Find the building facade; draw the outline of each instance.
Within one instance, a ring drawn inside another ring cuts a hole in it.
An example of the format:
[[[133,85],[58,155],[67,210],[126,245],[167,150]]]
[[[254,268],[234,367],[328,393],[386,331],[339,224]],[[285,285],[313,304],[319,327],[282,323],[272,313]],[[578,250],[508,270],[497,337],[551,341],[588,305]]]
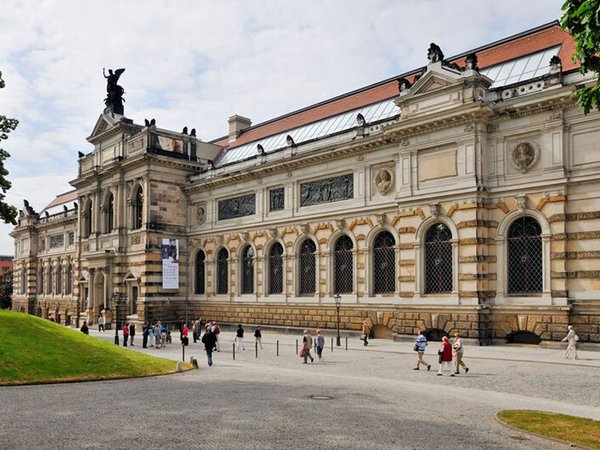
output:
[[[153,120],[141,125],[107,108],[98,120],[89,139],[94,151],[79,158],[79,176],[71,182],[75,190],[60,196],[40,214],[26,204],[15,231],[15,308],[37,314],[46,307],[68,324],[81,315],[94,323],[100,313],[133,321],[154,320],[176,321],[197,316],[226,322],[286,327],[336,328],[336,299],[340,301],[341,329],[358,331],[366,317],[375,336],[411,335],[423,328],[433,338],[456,331],[483,344],[495,342],[537,342],[563,339],[568,322],[576,325],[581,341],[600,342],[600,113],[583,114],[571,98],[576,86],[594,80],[581,75],[570,58],[575,47],[569,35],[552,23],[447,59],[434,43],[429,49],[427,66],[255,126],[245,117],[231,116],[228,136],[208,142],[197,140],[195,130],[178,132],[158,128]]]

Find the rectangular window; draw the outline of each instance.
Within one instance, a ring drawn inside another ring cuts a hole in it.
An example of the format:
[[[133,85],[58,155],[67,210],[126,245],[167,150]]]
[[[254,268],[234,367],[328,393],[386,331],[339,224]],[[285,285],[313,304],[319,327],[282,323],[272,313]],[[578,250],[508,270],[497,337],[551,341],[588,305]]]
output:
[[[75,241],[75,233],[72,231],[68,233],[68,245],[70,246],[74,245]]]

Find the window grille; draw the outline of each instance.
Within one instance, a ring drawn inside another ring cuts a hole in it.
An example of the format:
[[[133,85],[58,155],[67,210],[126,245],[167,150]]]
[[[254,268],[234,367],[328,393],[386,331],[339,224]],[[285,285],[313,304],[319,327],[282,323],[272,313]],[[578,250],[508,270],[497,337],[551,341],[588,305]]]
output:
[[[308,239],[302,243],[300,251],[299,271],[300,275],[300,284],[299,291],[300,295],[313,295],[316,291],[316,245],[312,240]]]
[[[219,252],[217,258],[217,294],[227,294],[228,290],[228,251],[223,247]]]
[[[425,243],[425,294],[448,293],[452,292],[453,277],[452,246],[451,242],[452,236],[450,229],[445,225],[441,223],[437,223],[430,227],[426,234]]]
[[[135,197],[133,206],[134,212],[134,218],[133,229],[139,229],[142,227],[143,219],[143,193],[141,187],[138,187]]]
[[[66,272],[67,276],[66,285],[66,294],[68,295],[72,294],[72,287],[73,277],[72,268],[70,264],[67,267]]]
[[[241,263],[242,287],[241,294],[250,294],[254,292],[254,250],[250,245],[244,248],[242,254]]]
[[[44,274],[43,269],[39,271],[38,280],[38,292],[39,294],[43,294],[44,292]]]
[[[352,254],[353,245],[352,241],[349,237],[344,235],[337,240],[334,249],[334,293],[351,293],[353,289],[353,252]]]
[[[109,233],[113,231],[114,225],[114,199],[112,194],[111,193],[108,200],[107,209],[107,233]]]
[[[57,288],[56,290],[57,294],[62,295],[63,293],[63,284],[62,267],[60,264],[57,269],[57,279],[56,284],[57,282]]]
[[[195,294],[205,294],[205,255],[203,251],[199,251],[196,256],[196,269],[195,276],[196,274],[195,290]]]
[[[279,294],[283,292],[283,246],[279,243],[275,243],[271,248],[269,254],[269,294]]]
[[[543,274],[541,228],[538,222],[534,219],[530,217],[523,217],[514,221],[511,225],[508,232],[508,265],[507,269],[508,277],[508,293],[515,295],[524,294],[541,293],[543,288]]]
[[[395,240],[393,236],[390,232],[385,231],[378,234],[375,239],[373,247],[373,270],[372,274],[374,283],[374,288],[373,292],[376,294],[387,293],[393,293],[395,289],[396,270],[395,265]]]

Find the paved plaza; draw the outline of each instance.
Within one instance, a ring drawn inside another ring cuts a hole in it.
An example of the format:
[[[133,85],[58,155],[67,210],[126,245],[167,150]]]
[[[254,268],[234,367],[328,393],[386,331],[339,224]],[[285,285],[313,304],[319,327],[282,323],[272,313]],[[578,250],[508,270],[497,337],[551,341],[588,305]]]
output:
[[[520,346],[466,347],[464,359],[470,369],[467,375],[437,377],[435,363],[430,372],[413,370],[415,357],[411,344],[373,339],[367,348],[355,337],[332,351],[330,336],[326,338],[325,362],[304,365],[296,354],[296,341],[300,336],[263,331],[263,349],[256,358],[252,337],[246,340],[246,350],[232,354],[233,330],[221,333],[221,352],[214,354],[215,365],[209,368],[200,342],[186,348],[186,361],[191,355],[199,359],[200,369],[180,374],[139,379],[0,388],[0,448],[20,449],[39,448],[132,448],[283,449],[287,448],[388,449],[470,448],[487,449],[556,449],[568,446],[511,429],[497,422],[494,415],[501,409],[535,409],[566,413],[600,420],[600,395],[597,388],[600,363],[600,352],[582,351],[577,361],[563,359],[563,350]],[[180,361],[182,354],[177,334],[165,349],[141,349],[141,336],[132,351],[141,351]],[[437,345],[430,344],[425,359],[433,364]],[[114,334],[107,331],[101,337],[112,342]],[[247,328],[245,334],[252,335],[253,329]]]

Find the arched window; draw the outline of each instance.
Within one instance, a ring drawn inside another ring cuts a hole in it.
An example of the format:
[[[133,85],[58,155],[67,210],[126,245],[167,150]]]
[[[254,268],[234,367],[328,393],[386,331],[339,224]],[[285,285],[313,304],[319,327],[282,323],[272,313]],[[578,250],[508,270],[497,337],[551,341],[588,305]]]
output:
[[[276,243],[270,248],[269,255],[269,294],[279,294],[283,293],[283,248],[280,243]]]
[[[143,192],[141,186],[138,187],[135,193],[133,204],[133,229],[138,229],[142,228],[143,220],[143,207],[144,197]]]
[[[513,222],[508,231],[507,244],[508,242],[508,265],[507,269],[508,277],[508,294],[516,295],[525,294],[541,294],[543,287],[543,268],[541,226],[536,220],[530,217],[521,217]]]
[[[373,247],[373,269],[372,276],[374,288],[373,291],[375,294],[388,293],[393,293],[395,289],[396,270],[395,269],[395,240],[392,234],[387,231],[383,231],[376,236]]]
[[[254,249],[250,246],[246,246],[243,250],[241,256],[241,294],[250,294],[254,292]]]
[[[353,289],[353,255],[352,251],[353,247],[353,242],[348,236],[343,235],[336,241],[334,249],[334,293],[351,293]]]
[[[205,294],[205,253],[201,250],[196,254],[195,279],[195,294]]]
[[[438,223],[431,226],[426,234],[425,241],[425,294],[446,293],[451,293],[453,288],[452,243],[451,245],[452,234],[449,228],[443,223]]]
[[[217,294],[227,294],[228,290],[228,259],[229,255],[227,249],[223,248],[218,252],[217,259]]]
[[[56,282],[57,286],[56,288],[56,292],[59,296],[63,294],[63,281],[62,266],[60,263],[57,267],[57,273]]]
[[[44,294],[44,272],[43,267],[39,269],[38,276],[38,293],[40,294]]]
[[[66,267],[66,288],[65,293],[68,295],[72,294],[73,278],[72,267],[70,263],[68,263]]]
[[[21,271],[21,280],[20,293],[23,294],[27,294],[27,281],[26,276],[27,272],[27,268],[24,266]]]
[[[91,200],[87,202],[85,210],[83,212],[83,238],[89,238],[92,233],[92,215],[93,217],[92,210],[92,202]]]
[[[311,239],[307,239],[302,244],[300,248],[299,267],[300,280],[299,291],[299,295],[313,295],[316,291],[316,245]]]
[[[47,285],[47,294],[52,295],[53,293],[53,269],[51,265],[48,270]]]
[[[114,197],[112,193],[110,193],[107,198],[105,206],[106,224],[106,233],[111,233],[114,228]]]

